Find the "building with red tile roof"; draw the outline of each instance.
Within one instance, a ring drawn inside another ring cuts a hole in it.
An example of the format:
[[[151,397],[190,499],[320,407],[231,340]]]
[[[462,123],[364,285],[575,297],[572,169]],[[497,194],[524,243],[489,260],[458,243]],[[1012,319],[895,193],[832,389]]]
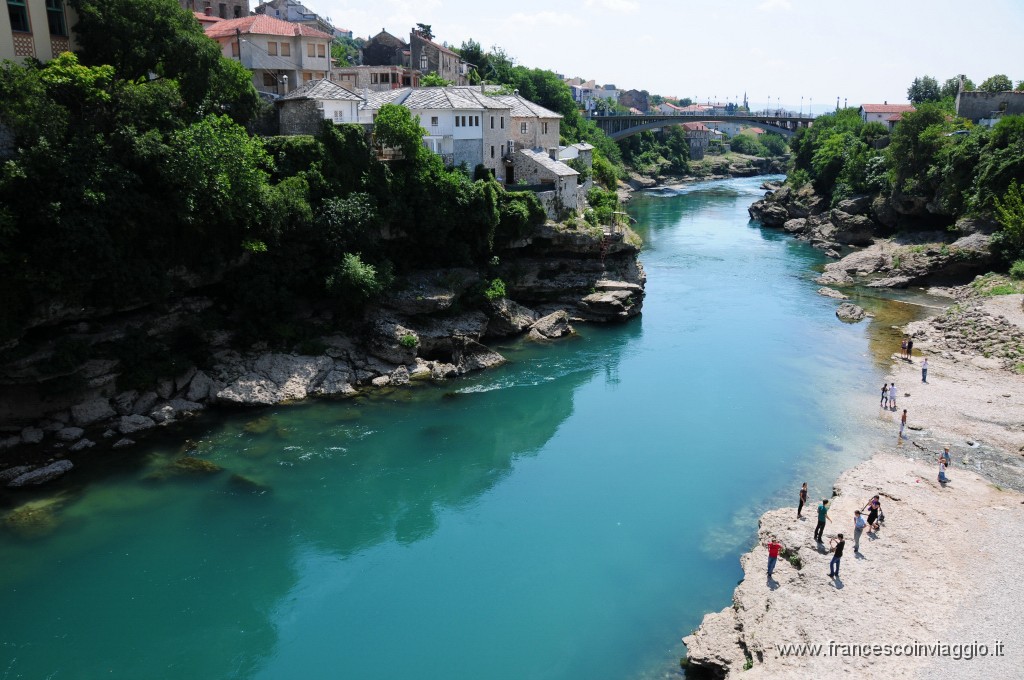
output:
[[[284,21],[263,14],[215,22],[205,28],[206,35],[221,45],[224,56],[238,60],[253,73],[253,81],[257,90],[271,94],[282,95],[310,82],[330,77],[331,66],[330,51],[331,35],[308,26]]]

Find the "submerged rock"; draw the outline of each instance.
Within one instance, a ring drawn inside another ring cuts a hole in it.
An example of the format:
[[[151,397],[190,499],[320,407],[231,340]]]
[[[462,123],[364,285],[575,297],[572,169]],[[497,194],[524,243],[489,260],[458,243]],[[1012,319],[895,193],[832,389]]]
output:
[[[70,460],[59,460],[49,465],[26,472],[10,481],[7,486],[13,488],[25,486],[42,484],[57,478],[74,468],[74,466]]]
[[[836,309],[836,316],[843,321],[856,322],[864,319],[866,314],[864,309],[851,303],[843,303]]]
[[[849,299],[847,295],[828,287],[822,287],[817,290],[817,294],[834,299],[845,300]]]
[[[3,517],[4,528],[23,538],[37,538],[45,536],[53,532],[59,524],[59,517],[57,513],[64,501],[63,497],[55,497],[26,503],[12,510]]]

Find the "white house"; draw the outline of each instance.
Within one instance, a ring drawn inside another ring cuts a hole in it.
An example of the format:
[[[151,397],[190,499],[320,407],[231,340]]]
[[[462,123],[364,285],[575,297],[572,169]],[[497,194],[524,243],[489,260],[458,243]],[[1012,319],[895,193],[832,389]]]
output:
[[[860,116],[865,123],[878,122],[890,129],[900,118],[903,113],[916,110],[914,106],[909,104],[895,105],[889,105],[886,101],[882,104],[862,104],[859,110]]]

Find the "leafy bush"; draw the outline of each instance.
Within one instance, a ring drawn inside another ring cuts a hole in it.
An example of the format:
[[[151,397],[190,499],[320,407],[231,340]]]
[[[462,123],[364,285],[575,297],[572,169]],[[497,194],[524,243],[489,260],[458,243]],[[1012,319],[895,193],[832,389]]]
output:
[[[364,263],[358,254],[346,253],[343,257],[341,262],[327,279],[326,284],[328,291],[337,296],[343,305],[357,307],[362,305],[381,294],[392,282],[388,271],[378,272],[377,268],[370,264]]]
[[[399,339],[399,344],[403,347],[409,349],[417,347],[419,343],[418,339],[413,333],[407,333],[402,335]]]
[[[1016,260],[1011,266],[1009,271],[1009,275],[1013,278],[1017,280],[1024,280],[1024,260]]]
[[[506,285],[500,278],[492,279],[484,292],[484,297],[489,301],[494,301],[506,297]]]
[[[756,138],[750,134],[741,133],[734,136],[730,139],[730,147],[733,152],[738,153],[757,156],[765,156],[769,155],[767,148]]]

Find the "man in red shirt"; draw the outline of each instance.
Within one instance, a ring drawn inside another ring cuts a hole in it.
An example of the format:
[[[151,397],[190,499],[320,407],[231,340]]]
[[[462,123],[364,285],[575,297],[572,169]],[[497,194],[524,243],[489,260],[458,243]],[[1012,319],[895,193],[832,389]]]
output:
[[[769,580],[771,579],[782,545],[772,536],[766,545],[769,555],[767,572]]]

